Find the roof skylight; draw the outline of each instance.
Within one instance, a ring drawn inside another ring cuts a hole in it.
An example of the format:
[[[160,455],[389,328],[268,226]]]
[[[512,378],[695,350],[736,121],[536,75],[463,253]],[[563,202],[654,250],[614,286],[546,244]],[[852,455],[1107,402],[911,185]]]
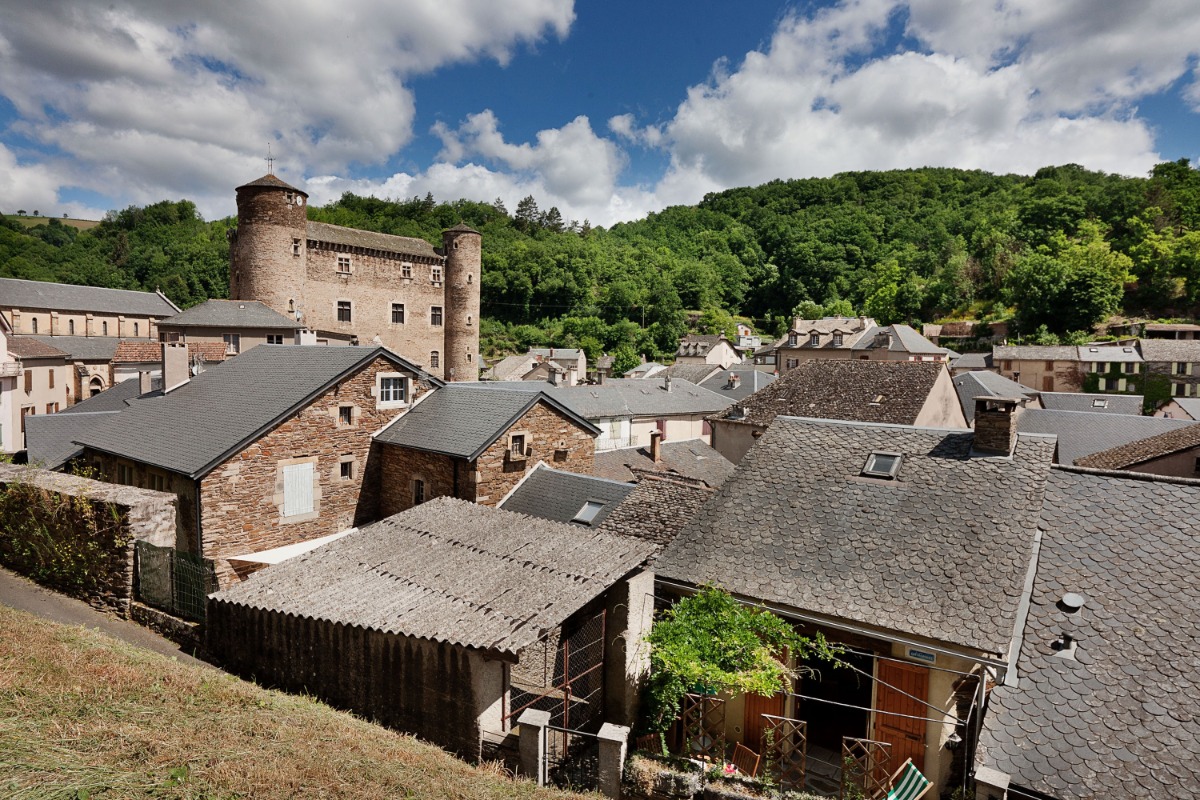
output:
[[[861,472],[862,476],[882,478],[892,480],[896,479],[902,460],[902,454],[887,452],[871,452]]]
[[[587,500],[571,521],[590,526],[605,505],[604,501]]]

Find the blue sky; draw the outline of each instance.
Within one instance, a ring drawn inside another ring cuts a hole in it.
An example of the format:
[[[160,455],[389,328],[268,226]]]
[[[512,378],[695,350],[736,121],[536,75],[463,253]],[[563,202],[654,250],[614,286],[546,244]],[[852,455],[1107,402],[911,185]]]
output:
[[[209,218],[233,213],[233,187],[262,174],[268,141],[277,157],[276,172],[324,203],[348,190],[378,196],[503,199],[510,209],[527,193],[571,218],[606,225],[676,204],[694,204],[709,190],[853,170],[946,166],[1029,173],[1044,165],[1074,162],[1098,170],[1139,176],[1160,160],[1200,159],[1200,16],[1191,0],[1162,0],[1100,5],[1091,0],[1001,0],[987,4],[939,0],[853,0],[831,3],[508,0],[503,4],[455,0],[355,0],[335,5],[317,0],[267,0],[254,4],[128,0],[102,5],[53,0],[32,4],[0,0],[0,208],[94,217],[110,208],[187,197]]]

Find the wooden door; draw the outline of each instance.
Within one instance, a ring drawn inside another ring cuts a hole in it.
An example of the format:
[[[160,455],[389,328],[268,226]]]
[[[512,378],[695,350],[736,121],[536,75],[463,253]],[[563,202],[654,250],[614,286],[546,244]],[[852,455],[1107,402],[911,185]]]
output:
[[[743,731],[744,735],[743,740],[745,745],[761,755],[763,751],[762,734],[765,727],[761,714],[767,714],[777,716],[782,716],[784,711],[786,696],[783,692],[773,696],[767,697],[751,694],[744,695],[745,703],[745,709]]]
[[[909,757],[918,769],[924,769],[926,723],[924,718],[930,717],[929,710],[923,701],[927,701],[929,672],[926,667],[881,659],[877,663],[877,682],[875,740],[891,743],[890,770],[894,771]]]
[[[1042,391],[1046,391],[1048,392],[1053,391],[1054,387],[1054,375],[1047,375],[1042,377]]]

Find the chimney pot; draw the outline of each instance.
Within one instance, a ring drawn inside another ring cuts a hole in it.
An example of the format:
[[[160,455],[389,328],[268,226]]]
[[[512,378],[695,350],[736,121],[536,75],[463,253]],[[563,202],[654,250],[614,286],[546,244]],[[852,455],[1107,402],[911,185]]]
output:
[[[1018,418],[1027,401],[1023,398],[1010,398],[985,396],[975,398],[975,425],[974,450],[984,454],[1009,456],[1013,451],[1017,436]]]
[[[653,462],[657,464],[661,463],[662,431],[655,430],[650,433],[650,451]]]

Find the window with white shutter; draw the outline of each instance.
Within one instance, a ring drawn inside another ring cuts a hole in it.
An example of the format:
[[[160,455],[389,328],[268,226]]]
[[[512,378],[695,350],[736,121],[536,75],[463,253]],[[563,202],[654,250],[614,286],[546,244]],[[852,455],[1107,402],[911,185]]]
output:
[[[313,486],[314,466],[312,462],[283,466],[284,498],[283,516],[287,517],[312,513],[314,508],[313,497]]]

